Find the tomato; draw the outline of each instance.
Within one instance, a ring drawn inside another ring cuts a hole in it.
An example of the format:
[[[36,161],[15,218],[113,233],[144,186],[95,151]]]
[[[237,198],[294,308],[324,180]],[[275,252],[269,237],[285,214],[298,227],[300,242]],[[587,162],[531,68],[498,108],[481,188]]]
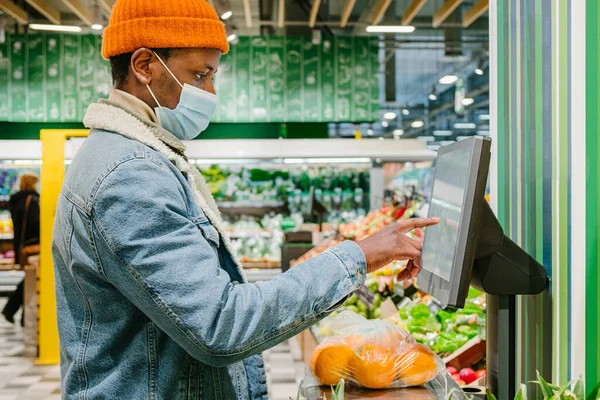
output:
[[[470,368],[465,368],[461,370],[459,375],[462,380],[469,384],[477,379],[476,374],[474,370]]]

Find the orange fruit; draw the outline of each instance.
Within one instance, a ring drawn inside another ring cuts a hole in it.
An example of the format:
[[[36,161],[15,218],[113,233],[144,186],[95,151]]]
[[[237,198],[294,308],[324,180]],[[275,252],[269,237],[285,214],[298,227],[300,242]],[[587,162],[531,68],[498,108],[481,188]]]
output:
[[[310,369],[323,385],[335,385],[343,378],[347,378],[350,374],[350,365],[353,359],[356,355],[349,345],[341,341],[326,341],[319,345],[313,352],[311,360]]]
[[[382,346],[372,343],[367,343],[357,349],[358,350],[357,357],[353,359],[351,366],[354,379],[361,385],[368,388],[377,389],[388,387],[396,378],[395,365],[396,361],[393,352]]]
[[[363,342],[364,338],[360,335],[352,335],[344,338],[343,341],[345,343],[353,349],[353,350]]]
[[[421,344],[417,343],[409,343],[402,347],[401,352],[398,358],[398,377],[405,386],[420,386],[425,384],[435,377],[438,371],[438,366],[436,362],[435,355],[428,348]]]

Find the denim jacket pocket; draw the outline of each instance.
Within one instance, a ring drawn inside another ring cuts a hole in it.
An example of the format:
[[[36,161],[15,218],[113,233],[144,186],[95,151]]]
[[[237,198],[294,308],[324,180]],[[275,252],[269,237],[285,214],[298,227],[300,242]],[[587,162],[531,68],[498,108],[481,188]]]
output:
[[[201,231],[204,237],[213,245],[218,248],[220,244],[219,234],[215,227],[211,225],[207,219],[195,219],[194,223]]]

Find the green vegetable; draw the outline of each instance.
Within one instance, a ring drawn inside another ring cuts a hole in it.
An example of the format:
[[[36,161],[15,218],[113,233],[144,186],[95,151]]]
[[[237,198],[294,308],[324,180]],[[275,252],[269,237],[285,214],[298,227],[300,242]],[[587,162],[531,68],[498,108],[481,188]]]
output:
[[[410,319],[407,325],[408,329],[411,334],[414,332],[428,333],[437,332],[441,329],[441,325],[434,316],[430,315],[428,318]]]
[[[467,303],[464,308],[457,311],[458,314],[468,315],[471,314],[479,314],[483,309],[475,304],[471,303]]]
[[[345,304],[348,305],[355,305],[357,302],[358,298],[354,293],[353,295],[349,297]]]
[[[426,318],[430,317],[431,316],[431,312],[425,304],[421,303],[412,308],[410,311],[410,316],[415,319]]]
[[[381,295],[382,294],[377,293],[376,295],[375,293],[373,304],[373,308],[376,308],[380,306],[382,302],[383,298]]]
[[[399,317],[403,320],[407,320],[408,318],[408,313],[406,309],[407,308],[403,308],[399,310]]]
[[[381,309],[379,308],[375,308],[377,309],[374,309],[372,314],[373,318],[375,318],[376,319],[381,317]]]
[[[367,311],[368,310],[368,306],[363,301],[359,300],[356,303],[356,305],[361,312],[363,311]]]

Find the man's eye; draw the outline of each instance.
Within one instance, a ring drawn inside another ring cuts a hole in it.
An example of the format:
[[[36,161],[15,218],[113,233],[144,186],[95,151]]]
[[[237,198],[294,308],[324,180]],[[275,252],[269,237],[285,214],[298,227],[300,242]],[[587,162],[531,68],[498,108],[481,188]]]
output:
[[[207,76],[207,74],[196,74],[197,79],[200,81],[204,80]]]

